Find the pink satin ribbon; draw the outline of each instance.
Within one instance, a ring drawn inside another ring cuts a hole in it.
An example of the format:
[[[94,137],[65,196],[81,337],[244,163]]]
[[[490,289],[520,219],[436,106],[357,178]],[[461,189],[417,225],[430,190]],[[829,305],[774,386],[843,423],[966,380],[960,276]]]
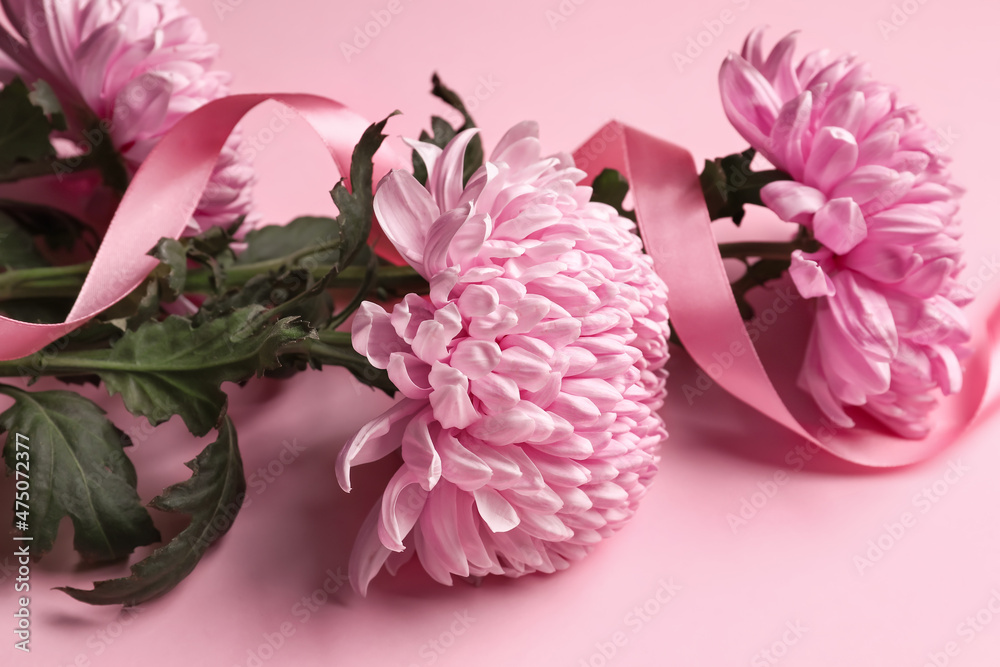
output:
[[[0,316],[0,360],[11,360],[32,354],[74,330],[133,291],[158,263],[148,252],[163,237],[177,238],[183,232],[207,184],[224,144],[238,122],[251,110],[262,103],[271,100],[284,104],[299,114],[316,132],[329,150],[341,175],[348,176],[353,148],[370,122],[341,103],[318,96],[302,94],[252,94],[232,96],[209,103],[182,119],[159,143],[135,175],[116,212],[76,301],[65,322],[56,324],[31,324]],[[375,156],[375,179],[390,169],[407,166],[387,146]]]
[[[591,137],[575,154],[577,164],[593,178],[604,168],[614,168],[627,176],[635,202],[638,223],[647,251],[668,287],[670,322],[693,360],[704,370],[716,365],[719,358],[733,359],[730,367],[712,378],[724,389],[802,438],[841,458],[868,467],[890,467],[911,464],[930,457],[953,442],[966,429],[983,407],[989,376],[991,350],[996,346],[1000,329],[1000,309],[995,309],[987,325],[975,331],[972,356],[966,360],[963,391],[944,400],[934,413],[935,429],[923,440],[906,439],[863,428],[840,430],[818,423],[804,423],[793,415],[767,374],[739,313],[712,229],[693,158],[686,150],[614,121]],[[732,354],[734,344],[741,353]]]
[[[982,410],[989,374],[989,356],[1000,335],[1000,308],[975,334],[962,392],[944,400],[935,414],[937,426],[927,439],[916,441],[859,428],[832,432],[818,423],[802,423],[785,404],[763,366],[739,314],[712,230],[692,156],[684,149],[619,123],[608,123],[575,153],[577,164],[592,177],[606,167],[622,171],[630,181],[640,228],[648,251],[669,289],[671,323],[693,359],[705,369],[738,345],[746,352],[732,356],[732,365],[715,379],[721,387],[799,436],[841,458],[866,466],[883,467],[906,465],[925,459],[952,443]],[[237,123],[253,108],[270,99],[286,105],[302,116],[324,141],[341,174],[348,174],[352,150],[369,122],[340,103],[313,95],[237,95],[210,103],[184,118],[166,135],[135,176],[118,209],[67,322],[59,324],[31,324],[0,317],[1,360],[17,359],[37,351],[73,330],[132,291],[158,263],[146,254],[161,237],[179,237],[193,212],[225,142]],[[406,166],[392,151],[383,150],[376,156],[375,175]]]

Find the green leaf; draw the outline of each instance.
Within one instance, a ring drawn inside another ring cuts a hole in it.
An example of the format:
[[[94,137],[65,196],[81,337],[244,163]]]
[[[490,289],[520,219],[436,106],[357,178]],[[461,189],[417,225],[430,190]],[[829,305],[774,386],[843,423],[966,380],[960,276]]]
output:
[[[236,259],[236,266],[246,265],[289,257],[295,258],[291,265],[295,266],[307,258],[318,264],[334,263],[340,253],[340,232],[337,220],[326,217],[299,217],[284,225],[271,225],[262,227],[247,233],[245,240],[247,247]],[[308,252],[312,248],[316,248],[316,252]]]
[[[128,186],[130,179],[130,174],[124,160],[115,147],[111,137],[107,130],[106,121],[101,121],[86,129],[84,135],[89,143],[89,154],[85,157],[99,170],[104,184],[118,193],[124,193]]]
[[[165,275],[162,285],[165,289],[165,297],[167,301],[173,301],[183,293],[187,275],[187,253],[185,245],[176,239],[164,238],[158,243],[150,254],[161,262]]]
[[[634,211],[628,211],[623,208],[623,201],[629,190],[629,185],[626,179],[615,169],[604,169],[594,180],[592,185],[593,191],[590,201],[604,203],[615,208],[618,214],[635,222],[636,216]]]
[[[432,77],[432,94],[459,112],[463,118],[463,125],[454,129],[445,119],[434,115],[431,120],[432,135],[423,130],[420,136],[420,141],[431,143],[442,149],[460,132],[477,126],[458,94],[443,84],[436,72]],[[484,154],[481,137],[477,135],[471,140],[466,150],[463,173],[463,184],[467,183],[476,170],[484,164]],[[426,184],[428,175],[426,165],[415,150],[412,157],[415,178],[422,184]]]
[[[343,179],[330,192],[338,211],[337,221],[341,242],[341,267],[347,265],[368,238],[374,213],[373,208],[373,158],[385,138],[383,131],[388,119],[400,113],[396,110],[386,118],[369,126],[365,131],[353,151],[350,173],[350,191],[345,187]]]
[[[151,506],[164,511],[191,515],[191,523],[170,542],[155,551],[148,557],[132,566],[128,577],[95,582],[93,590],[64,587],[60,589],[79,601],[96,605],[124,604],[130,606],[150,601],[167,593],[191,573],[210,546],[228,532],[243,503],[246,492],[246,483],[235,430],[228,417],[221,426],[218,439],[203,450],[199,456],[185,464],[194,472],[187,481],[173,485],[152,501]]]
[[[242,218],[229,228],[214,226],[207,229],[195,236],[189,237],[183,240],[187,247],[201,254],[218,258],[228,258],[231,253],[230,247],[234,239],[233,235],[242,222]]]
[[[15,404],[0,416],[0,432],[8,432],[3,454],[9,473],[26,472],[29,480],[30,508],[28,535],[32,537],[36,555],[51,550],[61,518],[69,515],[74,527],[74,548],[88,561],[114,560],[127,556],[137,547],[159,541],[160,537],[148,513],[141,504],[136,489],[136,471],[122,448],[131,445],[129,438],[106,419],[104,411],[90,401],[70,391],[29,392],[0,384],[0,391],[15,399]],[[28,450],[17,447],[17,433],[28,438]],[[25,459],[17,453],[28,451],[28,469],[18,465]]]
[[[13,218],[0,209],[0,265],[5,269],[37,268],[49,265],[37,251],[32,235],[20,227]]]
[[[270,322],[266,310],[259,306],[252,306],[209,321],[196,328],[186,318],[170,316],[161,321],[151,321],[127,333],[110,349],[77,352],[52,362],[52,366],[78,371],[84,370],[99,375],[112,395],[121,393],[127,408],[134,414],[144,416],[155,426],[175,415],[180,415],[191,432],[198,436],[204,435],[220,424],[225,414],[227,397],[220,387],[223,382],[242,382],[278,365],[277,352],[282,345],[301,340],[311,335],[311,330],[293,317]]]
[[[755,149],[749,148],[743,152],[704,162],[705,166],[699,177],[702,190],[711,219],[731,218],[734,224],[740,225],[745,215],[745,206],[749,204],[763,206],[760,194],[762,188],[769,183],[781,180],[790,180],[791,176],[784,172],[776,169],[759,171],[751,171],[750,166],[756,154]]]
[[[136,329],[149,321],[158,319],[160,312],[160,285],[167,280],[162,263],[138,286],[126,296],[102,312],[83,329],[78,331],[85,332],[93,327],[92,334],[96,334],[99,340],[105,338],[101,335],[112,330],[106,328],[109,324],[115,333]],[[75,335],[75,339],[78,343],[88,339]]]
[[[8,170],[20,162],[34,162],[54,157],[56,153],[49,139],[49,135],[53,127],[43,108],[33,103],[30,97],[30,91],[21,79],[16,78],[0,90],[0,171]]]

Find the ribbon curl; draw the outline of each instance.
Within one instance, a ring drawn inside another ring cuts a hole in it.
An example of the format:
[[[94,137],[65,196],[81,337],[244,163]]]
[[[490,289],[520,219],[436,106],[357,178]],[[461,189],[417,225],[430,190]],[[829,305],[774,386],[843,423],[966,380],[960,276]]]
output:
[[[610,122],[590,138],[575,154],[578,166],[592,179],[604,168],[613,168],[626,175],[633,194],[640,232],[657,271],[668,286],[671,325],[694,361],[703,369],[709,369],[721,355],[733,360],[730,367],[712,379],[734,396],[806,440],[844,460],[868,467],[892,467],[908,465],[929,458],[952,443],[980,414],[993,408],[984,404],[990,369],[990,355],[1000,337],[1000,308],[993,309],[987,323],[975,328],[961,393],[945,398],[935,411],[936,428],[925,438],[917,441],[862,428],[835,431],[816,420],[796,419],[768,376],[739,313],[712,229],[693,158],[687,150],[617,122]]]
[[[994,308],[986,323],[976,328],[962,392],[944,399],[936,412],[937,426],[926,439],[915,441],[858,427],[834,433],[815,422],[798,420],[782,399],[763,366],[740,316],[711,227],[693,158],[687,150],[614,121],[593,135],[576,153],[577,164],[592,178],[606,167],[625,173],[632,188],[640,231],[657,270],[669,288],[672,326],[697,365],[709,369],[719,354],[732,356],[733,364],[714,380],[730,393],[799,436],[842,459],[873,468],[908,465],[930,457],[952,443],[977,417],[996,406],[984,404],[990,369],[990,354],[1000,340],[1000,308]],[[83,324],[133,291],[158,263],[146,253],[163,237],[177,238],[185,228],[229,134],[249,111],[269,99],[286,105],[303,117],[325,143],[341,174],[349,174],[352,149],[370,122],[338,102],[314,95],[294,94],[237,95],[211,102],[185,117],[165,136],[136,173],[112,221],[67,321],[57,324],[33,324],[0,317],[1,360],[12,360],[32,354]],[[375,158],[375,179],[392,168],[405,168],[405,163],[385,147]],[[730,355],[734,345],[745,352]]]
[[[341,175],[349,175],[353,148],[370,122],[339,102],[319,96],[304,94],[246,94],[232,96],[211,102],[185,116],[163,137],[136,173],[116,211],[79,294],[65,322],[54,324],[28,323],[0,316],[0,361],[17,359],[38,351],[73,331],[133,291],[157,265],[158,261],[147,254],[162,237],[178,238],[185,228],[207,184],[224,144],[239,121],[258,105],[272,100],[288,106],[306,121],[325,144]],[[388,147],[383,147],[375,156],[375,181],[390,169],[406,166]]]

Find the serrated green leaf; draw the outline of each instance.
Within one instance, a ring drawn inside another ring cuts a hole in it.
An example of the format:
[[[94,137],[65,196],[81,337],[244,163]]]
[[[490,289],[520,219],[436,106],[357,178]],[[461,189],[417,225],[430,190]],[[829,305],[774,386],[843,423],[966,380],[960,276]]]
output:
[[[132,566],[129,577],[95,582],[92,591],[66,587],[58,589],[85,603],[100,605],[121,604],[132,606],[158,598],[172,589],[192,571],[210,546],[229,530],[244,501],[246,485],[235,429],[227,417],[221,426],[218,439],[203,450],[199,456],[186,464],[193,472],[191,478],[168,488],[150,504],[157,509],[191,515],[191,523],[169,543],[153,552],[150,556]]]
[[[128,555],[137,547],[159,541],[160,537],[149,514],[141,504],[136,489],[136,471],[122,447],[131,445],[129,438],[108,421],[103,410],[87,399],[68,391],[29,392],[7,386],[0,386],[0,391],[15,399],[15,404],[0,416],[0,432],[8,432],[3,456],[10,474],[24,458],[17,453],[27,451],[30,511],[27,534],[32,536],[36,555],[52,549],[61,518],[69,515],[74,527],[74,548],[88,561],[116,560]],[[17,446],[17,433],[28,438],[28,450]]]
[[[450,106],[456,109],[463,117],[465,123],[456,131],[460,132],[477,126],[458,94],[444,85],[438,75],[434,74],[432,78],[432,93]],[[466,150],[463,175],[463,184],[467,183],[473,174],[484,163],[484,154],[481,137],[477,135],[470,142]]]
[[[194,236],[184,239],[184,243],[190,248],[200,253],[213,257],[218,257],[231,252],[230,247],[234,239],[232,232],[238,228],[242,221],[241,219],[228,229],[218,226],[213,226]]]
[[[385,138],[383,131],[388,119],[400,113],[396,110],[386,118],[369,126],[365,131],[353,151],[350,172],[351,191],[344,186],[343,180],[334,187],[331,194],[339,213],[337,219],[339,230],[342,240],[341,251],[342,265],[349,263],[357,251],[367,240],[371,227],[371,220],[374,215],[373,206],[373,158]]]
[[[636,216],[634,211],[624,210],[623,201],[629,190],[629,185],[626,179],[615,169],[605,169],[593,180],[591,201],[603,203],[612,206],[622,216],[636,222]]]
[[[165,278],[164,285],[167,289],[165,296],[167,301],[173,301],[183,293],[187,275],[187,253],[185,245],[176,239],[163,238],[149,254],[161,261],[161,266],[165,267]]]
[[[0,90],[0,171],[9,169],[19,162],[34,162],[54,157],[56,153],[49,139],[49,135],[53,127],[43,108],[32,103],[29,89],[20,78],[16,78]]]
[[[171,316],[161,321],[151,321],[127,333],[110,349],[78,352],[63,360],[56,360],[52,365],[67,364],[73,369],[85,369],[100,376],[111,394],[121,394],[127,408],[134,414],[144,416],[154,425],[164,422],[174,415],[180,415],[191,432],[200,437],[221,424],[228,399],[220,387],[225,382],[241,382],[278,365],[277,350],[283,345],[304,339],[312,333],[308,327],[291,317],[269,323],[265,308],[254,306],[236,311],[195,328],[186,318]]]
[[[138,286],[130,293],[101,313],[84,330],[93,327],[98,328],[102,325],[110,324],[119,332],[135,329],[147,322],[158,318],[160,311],[160,284],[167,281],[166,272],[162,263]],[[78,336],[74,336],[77,342],[81,342],[85,339]]]
[[[431,116],[431,133],[422,130],[419,141],[433,144],[443,149],[459,132],[475,127],[475,122],[458,94],[443,84],[436,72],[432,77],[432,94],[459,112],[463,118],[463,124],[457,128],[452,127],[448,121],[438,116]],[[484,153],[481,138],[477,135],[471,140],[466,149],[463,171],[463,184],[467,183],[476,170],[484,164]],[[422,184],[426,184],[428,175],[426,166],[418,153],[414,151],[412,157],[415,178]]]

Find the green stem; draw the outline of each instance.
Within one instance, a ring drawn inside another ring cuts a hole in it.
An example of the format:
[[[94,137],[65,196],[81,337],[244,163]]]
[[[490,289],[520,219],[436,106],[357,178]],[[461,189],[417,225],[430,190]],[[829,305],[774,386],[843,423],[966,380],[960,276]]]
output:
[[[0,302],[18,299],[66,298],[77,296],[90,269],[90,262],[62,267],[47,267],[11,270],[0,274]],[[419,291],[427,289],[426,281],[409,266],[383,266],[376,271],[375,287],[396,291]],[[240,287],[256,275],[279,269],[294,262],[285,257],[277,260],[230,267],[226,275],[226,289]],[[184,293],[199,294],[214,294],[211,270],[205,266],[188,270],[184,289]],[[350,266],[343,269],[330,284],[332,288],[360,288],[363,284],[367,268],[359,266]],[[323,278],[331,269],[331,265],[318,265],[310,268],[310,273],[317,279]],[[308,254],[317,252],[312,248]]]
[[[730,258],[739,259],[745,262],[749,258],[788,260],[795,250],[803,250],[811,253],[817,249],[815,241],[808,239],[797,239],[789,242],[745,242],[723,243],[719,244],[720,255],[724,258]]]
[[[105,358],[106,350],[63,350],[52,353],[44,350],[20,359],[0,361],[0,377],[31,377],[52,376],[67,377],[91,375],[100,371],[128,372],[135,370],[135,364],[125,361],[112,361]],[[362,371],[370,367],[368,360],[354,350],[349,332],[324,329],[317,332],[318,338],[299,341],[285,346],[280,350],[279,355],[302,354],[325,365],[338,365]],[[173,365],[169,370],[178,370]]]

